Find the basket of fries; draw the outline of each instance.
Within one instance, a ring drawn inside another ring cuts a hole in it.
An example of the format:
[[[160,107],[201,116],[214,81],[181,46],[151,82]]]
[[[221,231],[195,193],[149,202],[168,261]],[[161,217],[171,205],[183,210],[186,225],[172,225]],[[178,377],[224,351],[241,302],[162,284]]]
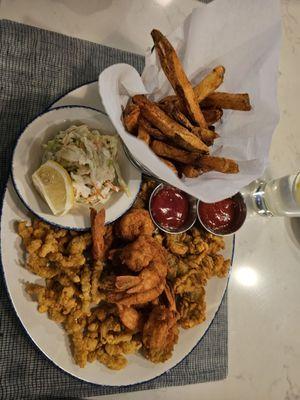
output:
[[[222,34],[215,26],[210,28],[212,32],[205,32],[204,36],[210,35],[211,48],[203,50],[196,42],[201,38],[201,22],[206,18],[211,18],[220,2],[203,9],[196,9],[186,20],[183,27],[179,28],[169,39],[156,29],[151,31],[154,47],[146,54],[146,66],[141,77],[135,69],[128,65],[118,64],[109,67],[99,75],[99,91],[106,110],[122,139],[130,159],[144,172],[181,189],[206,202],[214,202],[233,195],[253,180],[261,176],[267,163],[270,141],[278,120],[278,109],[276,99],[277,60],[278,46],[276,40],[280,32],[279,21],[274,24],[274,18],[269,18],[260,33],[245,29],[239,37],[232,39],[233,31],[228,29]],[[255,47],[251,44],[257,34],[262,38]],[[266,46],[271,39],[270,30],[276,35],[271,47]],[[263,80],[268,80],[273,86],[266,86]]]

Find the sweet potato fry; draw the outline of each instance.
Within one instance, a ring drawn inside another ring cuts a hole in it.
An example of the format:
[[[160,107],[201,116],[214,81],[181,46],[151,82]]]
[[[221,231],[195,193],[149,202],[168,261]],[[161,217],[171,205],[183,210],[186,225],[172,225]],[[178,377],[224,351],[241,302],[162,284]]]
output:
[[[175,102],[170,102],[168,103],[159,105],[162,110],[172,118],[174,119],[183,126],[187,128],[188,130],[192,131],[192,130],[194,126],[190,121],[183,113],[180,109],[179,105]]]
[[[163,104],[159,106],[171,117],[175,119],[179,123],[202,140],[208,146],[212,145],[215,138],[219,137],[218,134],[208,129],[198,127],[193,125],[189,120],[180,110],[175,101],[171,103]]]
[[[135,95],[133,98],[134,103],[140,107],[141,111],[141,115],[157,128],[170,140],[187,150],[194,151],[198,151],[204,153],[208,153],[208,148],[203,142],[203,141],[181,125],[172,119],[162,110],[154,103],[149,100],[143,95]]]
[[[217,109],[203,109],[203,114],[208,125],[213,124],[220,120],[222,118],[223,114],[223,110],[219,108],[215,108]]]
[[[138,133],[137,137],[142,140],[148,145],[150,144],[151,139],[149,134],[142,124],[139,124],[138,129]]]
[[[164,110],[166,109],[163,107],[173,107],[175,103],[178,107],[179,103],[178,98],[176,95],[169,95],[160,100],[158,104]]]
[[[154,153],[161,157],[173,160],[185,165],[192,166],[197,168],[203,172],[212,171],[212,170],[225,173],[238,173],[239,171],[238,164],[233,160],[220,157],[202,156],[197,153],[189,152],[175,147],[159,141],[154,140],[150,146]]]
[[[135,133],[137,131],[138,125],[138,121],[140,113],[140,111],[139,107],[131,102],[128,102],[123,112],[123,122],[125,127],[127,131],[131,133]]]
[[[219,134],[212,129],[202,129],[199,127],[193,127],[192,132],[196,135],[201,138],[201,139],[206,145],[211,146],[213,143],[215,139],[219,137]]]
[[[159,140],[165,140],[166,137],[165,136],[160,130],[152,126],[145,118],[141,117],[139,119],[139,126],[142,126],[145,131],[152,137]]]
[[[179,59],[173,47],[164,35],[159,30],[152,30],[151,35],[153,39],[155,47],[159,57],[162,68],[164,70],[165,74],[182,104],[187,111],[189,118],[197,125],[203,128],[207,128],[207,124],[202,113],[191,84],[187,77]]]
[[[161,161],[165,164],[177,175],[178,175],[178,171],[175,165],[170,161],[161,157],[159,157]]]
[[[182,174],[189,178],[194,178],[199,176],[204,172],[200,167],[196,167],[192,165],[184,165],[181,169]]]
[[[194,87],[194,92],[198,102],[200,102],[205,99],[208,95],[212,94],[222,83],[224,78],[225,68],[222,66],[218,66],[215,68],[207,75],[204,78],[198,85]]]
[[[154,140],[151,144],[151,148],[155,154],[161,157],[173,160],[179,162],[183,164],[191,164],[196,162],[199,158],[199,154],[197,153],[192,153],[185,150],[179,149],[173,146],[166,144],[166,143]]]
[[[173,115],[174,119],[189,130],[192,131],[193,127],[193,125],[189,120],[181,111],[176,108],[174,108]]]
[[[233,93],[219,92],[215,92],[208,96],[201,102],[201,106],[207,108],[213,107],[214,108],[232,109],[233,110],[247,111],[251,110],[251,106],[248,93]]]
[[[164,98],[157,103],[160,108],[166,113],[169,115],[172,114],[173,111],[175,106],[179,107],[179,103],[176,96],[168,96]]]
[[[224,173],[237,173],[239,172],[239,168],[237,163],[233,160],[220,157],[205,156],[201,156],[197,161],[198,166],[202,168],[207,168],[210,170],[212,170]]]

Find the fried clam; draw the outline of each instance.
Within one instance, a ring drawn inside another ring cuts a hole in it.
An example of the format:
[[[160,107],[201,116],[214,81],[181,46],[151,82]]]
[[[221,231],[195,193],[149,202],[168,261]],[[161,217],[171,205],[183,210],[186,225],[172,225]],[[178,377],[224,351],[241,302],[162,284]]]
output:
[[[182,328],[187,329],[191,328],[205,321],[206,317],[205,287],[203,287],[196,292],[190,292],[186,293],[181,297],[179,298],[178,305],[179,320],[177,321]]]
[[[176,234],[178,235],[170,234],[166,234],[166,239],[165,241],[167,249],[176,255],[183,256],[188,252],[188,245],[187,240],[188,242],[188,236],[185,232],[181,234]]]
[[[142,183],[141,189],[133,206],[135,208],[143,209],[144,208],[148,208],[148,204],[150,196],[152,192],[157,185],[157,182],[153,180],[147,180]]]
[[[75,295],[75,291],[72,286],[66,287],[61,287],[57,289],[46,287],[38,284],[30,283],[26,283],[25,288],[26,292],[34,299],[38,302],[38,311],[41,313],[48,313],[49,318],[57,322],[62,322],[76,309],[78,305],[77,300],[74,295]]]
[[[52,278],[63,273],[68,275],[74,281],[78,281],[78,270],[82,268],[86,261],[84,253],[85,249],[90,245],[90,234],[86,234],[74,237],[65,230],[61,229],[55,229],[40,221],[34,220],[31,225],[26,225],[25,221],[21,221],[18,226],[18,234],[22,237],[23,243],[28,253],[26,264],[27,268],[34,273],[44,278]]]
[[[182,295],[186,293],[197,291],[202,289],[202,287],[206,285],[207,281],[205,274],[202,273],[196,269],[190,268],[188,272],[185,274],[176,278],[173,285],[174,290],[175,294]]]

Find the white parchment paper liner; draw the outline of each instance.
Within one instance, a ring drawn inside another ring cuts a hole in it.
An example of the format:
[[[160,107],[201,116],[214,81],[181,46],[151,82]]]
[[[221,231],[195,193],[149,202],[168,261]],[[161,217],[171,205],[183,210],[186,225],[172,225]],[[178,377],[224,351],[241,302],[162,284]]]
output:
[[[275,0],[253,0],[249,1],[233,0],[216,0],[208,5],[203,5],[193,11],[179,28],[168,37],[178,52],[188,77],[196,84],[212,68],[220,64],[226,67],[225,80],[219,90],[233,92],[249,92],[253,109],[249,112],[225,110],[222,122],[215,127],[221,137],[213,145],[211,154],[236,159],[241,171],[233,175],[210,172],[196,178],[190,179],[186,178],[180,179],[154,155],[150,149],[141,141],[126,132],[121,121],[122,106],[126,105],[129,96],[141,93],[148,93],[153,100],[157,100],[173,92],[162,71],[156,52],[147,51],[145,68],[141,77],[132,66],[125,64],[115,64],[104,70],[99,77],[99,92],[106,110],[120,136],[133,155],[158,177],[206,202],[214,202],[230,196],[238,192],[241,188],[262,175],[268,161],[268,156],[272,135],[279,119],[279,112],[277,102],[277,82],[279,50],[281,30],[279,1]]]

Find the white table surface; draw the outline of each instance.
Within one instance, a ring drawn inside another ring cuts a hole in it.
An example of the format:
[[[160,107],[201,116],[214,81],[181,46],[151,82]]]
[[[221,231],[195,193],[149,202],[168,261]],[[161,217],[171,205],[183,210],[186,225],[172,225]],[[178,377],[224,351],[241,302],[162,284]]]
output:
[[[257,216],[249,218],[237,236],[236,251],[232,275],[229,286],[229,377],[224,381],[119,395],[99,397],[103,400],[111,398],[148,400],[154,398],[167,400],[198,399],[247,400],[300,399],[300,219],[289,220],[282,218],[265,219]],[[166,33],[171,32],[199,3],[194,0],[19,0],[0,0],[0,17],[14,20],[107,45],[143,54],[151,39],[149,33],[154,26]],[[300,85],[300,0],[282,0],[283,34],[279,79],[279,100],[281,111],[281,121],[274,135],[270,155],[270,165],[266,174],[275,177],[296,172],[300,165],[299,101]]]

